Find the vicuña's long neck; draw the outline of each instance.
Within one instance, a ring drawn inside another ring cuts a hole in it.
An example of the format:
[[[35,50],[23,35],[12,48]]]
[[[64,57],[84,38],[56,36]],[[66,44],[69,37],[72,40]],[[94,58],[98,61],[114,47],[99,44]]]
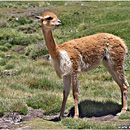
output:
[[[57,59],[58,50],[58,46],[55,42],[53,37],[52,32],[51,30],[47,30],[47,31],[43,29],[42,28],[43,34],[45,38],[46,45],[50,54],[53,59]]]

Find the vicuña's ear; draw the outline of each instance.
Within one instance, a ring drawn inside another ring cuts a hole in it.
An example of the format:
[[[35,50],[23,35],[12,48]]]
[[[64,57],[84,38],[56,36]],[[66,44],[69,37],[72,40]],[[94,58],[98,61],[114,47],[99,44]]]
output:
[[[44,18],[41,16],[35,16],[35,18],[42,20]]]

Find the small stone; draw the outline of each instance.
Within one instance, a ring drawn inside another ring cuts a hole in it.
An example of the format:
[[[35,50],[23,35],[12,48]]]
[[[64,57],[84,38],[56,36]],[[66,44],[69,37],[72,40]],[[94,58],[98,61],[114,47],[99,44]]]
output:
[[[81,2],[81,6],[84,6],[83,2],[82,4]]]
[[[15,74],[19,71],[17,70],[3,70],[3,72],[2,70],[3,74],[10,75],[10,76]]]
[[[9,55],[5,55],[5,58],[10,58],[12,56]]]
[[[54,7],[58,7],[58,5],[54,5]]]
[[[17,16],[16,18],[15,18],[17,22],[19,19]]]
[[[47,3],[47,5],[50,5],[50,3]]]
[[[0,129],[7,129],[9,127],[5,124],[1,124],[3,125],[0,125]]]

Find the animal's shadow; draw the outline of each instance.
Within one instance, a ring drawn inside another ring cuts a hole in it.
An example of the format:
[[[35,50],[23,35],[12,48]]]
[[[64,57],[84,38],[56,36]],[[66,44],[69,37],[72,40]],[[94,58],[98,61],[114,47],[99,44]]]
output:
[[[94,116],[95,117],[99,117],[111,114],[114,115],[116,115],[119,111],[120,113],[121,107],[122,106],[117,103],[112,102],[110,101],[104,102],[100,102],[88,100],[83,100],[85,101],[81,101],[78,106],[79,108],[79,117],[81,118],[85,117],[89,117],[89,118]],[[74,115],[74,108],[73,106],[70,110],[69,115],[68,113],[68,117],[73,117]]]

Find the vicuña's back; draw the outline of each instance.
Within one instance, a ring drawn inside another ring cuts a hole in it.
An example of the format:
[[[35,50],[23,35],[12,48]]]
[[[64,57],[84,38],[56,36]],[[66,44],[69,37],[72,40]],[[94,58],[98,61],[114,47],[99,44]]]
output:
[[[59,117],[62,117],[64,113],[66,102],[70,89],[72,83],[73,95],[75,103],[75,118],[78,118],[79,114],[78,107],[78,93],[79,95],[78,86],[78,75],[77,77],[78,72],[87,71],[88,71],[97,67],[101,63],[99,62],[103,62],[103,64],[112,76],[113,78],[119,86],[121,91],[121,95],[122,107],[120,114],[124,113],[127,109],[127,101],[128,87],[129,85],[125,77],[124,72],[124,68],[123,66],[124,60],[128,51],[127,47],[124,41],[120,38],[111,34],[103,33],[101,33],[77,39],[72,40],[64,43],[58,46],[55,42],[52,35],[51,29],[55,28],[61,25],[61,22],[54,13],[48,12],[47,12],[40,16],[35,17],[41,20],[42,28],[46,43],[46,45],[51,56],[53,66],[54,66],[56,72],[59,77],[63,76],[63,82],[64,86],[63,95],[63,100],[60,115]]]
[[[84,37],[77,39],[72,40],[59,45],[60,50],[62,50],[66,51],[69,56],[74,70],[77,70],[77,72],[88,71],[97,67],[99,67],[98,66],[102,60],[110,60],[111,63],[114,63],[113,59],[114,60],[119,61],[119,60],[123,62],[126,54],[128,53],[128,50],[126,45],[124,41],[120,38],[111,34],[105,33],[100,33],[93,35]]]

